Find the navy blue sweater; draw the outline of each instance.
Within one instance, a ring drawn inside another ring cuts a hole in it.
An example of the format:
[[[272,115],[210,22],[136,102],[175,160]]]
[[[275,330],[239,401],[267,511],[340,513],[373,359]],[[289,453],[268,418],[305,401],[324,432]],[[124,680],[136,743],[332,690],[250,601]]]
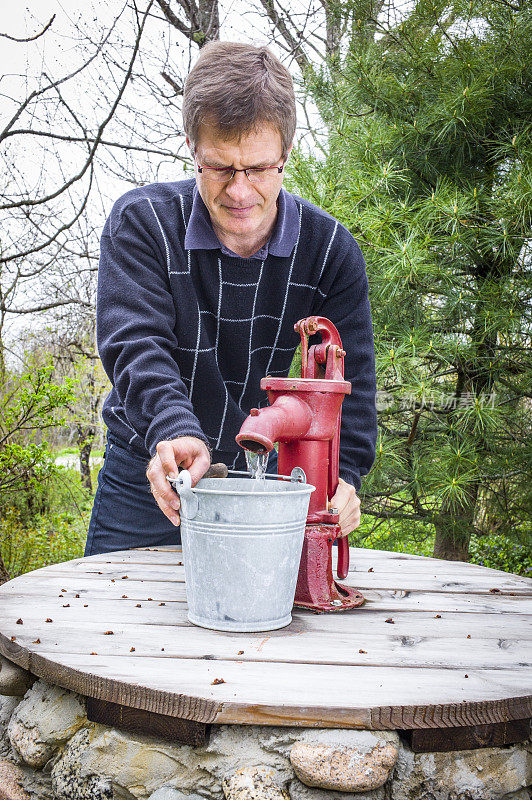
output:
[[[264,260],[233,257],[219,249],[185,250],[184,239],[193,199],[195,180],[149,185],[127,192],[114,206],[102,233],[98,288],[97,328],[99,353],[113,387],[104,404],[103,417],[110,432],[148,458],[155,453],[158,442],[188,435],[205,440],[213,451],[213,460],[241,468],[244,459],[234,439],[251,408],[267,405],[266,393],[259,388],[262,376],[287,376],[299,338],[292,327],[297,320],[312,315],[326,316],[338,327],[346,353],[345,376],[352,384],[352,393],[343,402],[340,453],[340,475],[359,490],[361,477],[369,471],[375,456],[376,427],[374,350],[365,262],[352,235],[329,215],[298,196],[284,195],[296,204],[299,217],[299,237],[290,257],[268,254]]]

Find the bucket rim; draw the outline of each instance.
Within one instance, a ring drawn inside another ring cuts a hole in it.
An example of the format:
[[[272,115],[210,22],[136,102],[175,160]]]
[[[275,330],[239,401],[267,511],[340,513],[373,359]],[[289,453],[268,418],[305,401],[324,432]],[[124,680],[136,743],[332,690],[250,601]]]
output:
[[[195,487],[191,487],[191,491],[198,494],[244,496],[252,495],[257,497],[272,496],[279,497],[283,493],[278,491],[263,491],[257,492],[251,489],[247,491],[238,489],[232,489],[228,488],[224,489],[207,488],[196,485]],[[285,483],[294,488],[287,491],[292,495],[297,494],[304,494],[315,491],[316,487],[311,484],[286,481]],[[233,479],[229,478],[221,479],[216,478],[217,481],[226,480],[244,480],[242,479]]]

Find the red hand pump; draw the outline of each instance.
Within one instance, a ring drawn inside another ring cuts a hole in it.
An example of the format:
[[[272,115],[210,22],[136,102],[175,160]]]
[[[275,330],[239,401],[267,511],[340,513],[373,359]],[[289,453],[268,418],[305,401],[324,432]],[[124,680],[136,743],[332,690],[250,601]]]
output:
[[[309,483],[316,487],[310,502],[294,604],[317,612],[346,610],[362,604],[365,600],[359,592],[334,581],[332,571],[332,542],[338,539],[338,578],[345,579],[349,568],[349,553],[347,537],[341,537],[338,510],[330,507],[330,501],[336,491],[338,483],[341,406],[344,396],[351,393],[351,384],[344,380],[344,352],[338,331],[331,321],[322,317],[309,317],[296,323],[295,330],[301,335],[301,378],[262,378],[260,387],[267,391],[270,406],[260,409],[252,408],[235,440],[244,448],[256,452],[269,452],[278,441],[278,474],[290,475],[294,467],[302,467]],[[322,342],[308,347],[308,337],[320,333]]]

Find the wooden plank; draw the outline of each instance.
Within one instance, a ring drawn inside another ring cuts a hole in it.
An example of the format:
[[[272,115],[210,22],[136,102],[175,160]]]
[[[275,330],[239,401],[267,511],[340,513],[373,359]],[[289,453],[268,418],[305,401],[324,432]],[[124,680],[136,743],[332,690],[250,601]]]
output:
[[[387,591],[393,594],[400,592],[407,593],[444,593],[448,595],[500,595],[508,597],[522,596],[532,600],[532,586],[522,585],[516,581],[495,581],[477,578],[467,582],[466,578],[452,581],[422,576],[412,576],[408,579],[391,576],[376,576],[363,574],[354,578],[350,573],[349,580],[341,582],[364,591]],[[170,587],[184,597],[185,575],[172,575],[170,571],[167,576],[161,569],[155,579],[147,573],[142,576],[133,576],[131,568],[126,578],[119,569],[108,575],[75,574],[52,571],[45,576],[38,576],[32,581],[31,592],[45,591],[48,587],[52,588],[64,586],[70,591],[86,591],[89,586],[101,589],[117,589],[134,584],[137,592],[143,586],[147,585],[157,587],[159,591],[169,591]],[[6,591],[20,591],[18,578],[6,584]]]
[[[175,743],[176,741],[191,746],[204,746],[208,741],[211,726],[202,723],[134,708],[88,697],[86,699],[88,720],[130,732],[159,737]]]
[[[452,562],[436,559],[426,559],[418,561],[371,559],[359,559],[355,562],[350,564],[349,572],[355,574],[368,572],[372,573],[404,575],[423,574],[437,576],[474,575],[490,575],[494,577],[510,577],[529,584],[532,579],[511,573],[464,562]],[[334,565],[337,558],[333,558]],[[171,565],[176,566],[174,561]],[[182,555],[179,560],[183,560]]]
[[[415,574],[422,574],[443,579],[450,576],[482,576],[516,581],[523,586],[532,586],[532,579],[513,575],[505,572],[463,562],[452,562],[443,560],[392,552],[351,548],[350,572],[357,574],[367,572],[371,569],[378,574],[394,574],[400,576]],[[180,548],[162,548],[158,550],[133,550],[99,555],[67,562],[75,570],[79,563],[91,570],[97,565],[104,564],[120,569],[129,564],[140,566],[144,569],[151,563],[161,567],[176,567],[184,559]],[[333,563],[336,563],[336,552],[333,548]],[[98,566],[96,571],[102,568]]]
[[[160,658],[205,658],[213,660],[254,661],[282,663],[306,663],[328,665],[362,665],[454,669],[488,669],[511,668],[530,672],[532,667],[532,647],[530,641],[524,642],[519,638],[485,639],[478,636],[474,628],[472,633],[445,639],[426,633],[422,636],[393,634],[393,626],[381,624],[382,630],[363,633],[322,633],[317,637],[315,631],[273,632],[258,634],[218,633],[194,627],[181,630],[168,626],[140,625],[108,617],[100,623],[89,620],[80,625],[76,619],[58,621],[57,615],[51,625],[41,619],[32,622],[26,615],[24,626],[17,626],[15,615],[7,619],[3,627],[5,636],[15,640],[21,646],[43,655],[70,653],[87,654],[94,652],[128,657],[133,647],[136,659],[160,653]],[[112,628],[112,637],[107,633]]]
[[[527,595],[519,597],[504,592],[498,593],[482,592],[466,594],[462,593],[417,591],[380,589],[365,589],[366,607],[392,612],[402,610],[414,611],[457,612],[511,614],[532,614],[532,597]],[[74,594],[87,595],[90,591],[118,600],[124,592],[137,601],[151,597],[160,601],[177,601],[186,602],[185,582],[157,581],[128,579],[124,580],[95,580],[90,576],[81,575],[73,578],[67,574],[58,574],[50,567],[50,574],[44,575],[30,572],[31,580],[25,575],[8,582],[0,588],[1,593],[23,593],[30,597],[38,597],[46,593],[65,588],[64,594]]]
[[[115,561],[125,562],[131,560],[137,560],[141,563],[171,563],[171,559],[180,559],[182,552],[181,546],[159,546],[152,548],[134,548],[127,550],[116,551],[85,557],[85,561],[95,562]],[[350,555],[351,561],[358,560],[368,557],[375,559],[409,561],[416,560],[428,562],[436,562],[441,560],[427,557],[382,550],[350,547]],[[450,564],[463,562],[444,562]]]
[[[350,565],[350,573],[359,574],[394,574],[398,576],[423,574],[442,578],[469,575],[473,578],[480,576],[504,579],[510,579],[524,585],[532,585],[532,579],[505,572],[463,562],[451,562],[437,559],[405,560],[404,556],[400,559],[359,559]],[[177,574],[181,574],[184,560],[182,553],[169,560],[167,556],[159,564],[156,560],[145,563],[140,558],[124,560],[118,558],[95,561],[94,557],[77,559],[53,565],[43,569],[47,572],[50,570],[80,572],[90,573],[96,575],[100,573],[105,574],[115,571],[138,574],[139,570],[155,579],[160,571],[171,576],[177,569]],[[336,561],[336,556],[333,556],[333,565]]]
[[[431,612],[402,612],[393,616],[394,624],[386,623],[387,613],[366,607],[342,614],[318,615],[294,608],[292,624],[283,629],[266,634],[275,637],[293,636],[314,632],[318,634],[353,635],[375,634],[377,629],[387,632],[393,631],[393,636],[432,637],[442,639],[472,636],[500,643],[498,647],[506,647],[505,643],[517,639],[529,642],[532,638],[532,615],[508,615],[456,613],[435,614]],[[120,598],[111,603],[99,593],[89,594],[77,598],[70,596],[59,597],[43,595],[38,604],[29,605],[26,595],[2,596],[0,591],[0,616],[11,624],[21,617],[25,623],[41,623],[48,617],[61,624],[76,623],[82,630],[89,623],[120,624],[154,627],[186,628],[201,631],[215,642],[231,634],[195,628],[187,619],[187,608],[184,602],[168,601],[162,605],[158,600]],[[265,633],[233,634],[244,640],[262,639]],[[22,634],[26,628],[16,628],[15,635]]]
[[[439,571],[448,572],[455,570],[461,571],[467,569],[512,574],[502,570],[498,570],[469,562],[459,561],[453,561],[423,556],[415,556],[401,552],[354,548],[350,547],[350,569],[368,567],[372,565],[383,569],[392,568],[399,570],[412,570],[418,568],[422,569],[426,567],[428,571],[435,569]],[[337,549],[333,547],[332,554],[335,563],[337,555]],[[172,553],[171,558],[182,557]]]
[[[352,562],[348,582],[351,586],[374,588],[395,588],[455,592],[498,589],[525,594],[532,594],[532,579],[461,562],[451,562],[430,558],[408,559],[402,554],[392,554],[401,557],[387,560],[375,559],[373,566],[368,567],[366,558],[363,564]],[[156,558],[157,552],[150,553],[158,569],[154,575],[148,565],[139,560],[145,553],[137,551],[127,551],[125,560],[118,558],[111,560],[102,556],[93,557],[75,562],[68,562],[75,572],[82,570],[95,575],[99,573],[118,579],[126,572],[130,577],[159,580],[184,580],[183,557],[181,552],[172,553],[173,559],[170,563],[167,555],[164,562],[157,564]],[[410,586],[412,577],[416,582],[415,587]],[[380,551],[362,551],[372,553]]]
[[[378,570],[372,573],[365,572],[350,572],[348,583],[359,588],[448,592],[449,593],[510,593],[523,594],[532,596],[532,582],[506,573],[496,573],[496,577],[479,572],[463,570],[458,574],[432,575],[426,572],[422,573],[387,572],[383,574]],[[184,568],[181,562],[176,565],[161,565],[157,566],[129,563],[125,569],[124,565],[104,563],[96,564],[77,562],[67,562],[73,569],[59,569],[54,567],[47,575],[62,574],[71,576],[84,575],[95,581],[143,580],[151,583],[168,582],[184,582],[185,578]]]
[[[447,752],[492,747],[500,747],[525,741],[531,736],[531,719],[524,719],[489,724],[442,729],[415,729],[403,732],[405,737],[411,749],[415,752]]]
[[[393,572],[397,574],[409,574],[419,572],[437,576],[473,573],[504,577],[508,577],[510,573],[460,561],[451,561],[390,551],[350,547],[350,571],[355,573],[367,571],[370,567],[376,572]],[[154,548],[141,548],[96,555],[80,560],[93,563],[125,564],[129,563],[166,565],[173,566],[179,561],[183,560],[182,549],[179,545]],[[532,584],[532,578],[512,575],[511,577],[525,583]],[[333,547],[333,564],[336,564],[336,549]]]
[[[309,698],[318,697],[332,707],[347,706],[393,706],[399,695],[405,705],[438,704],[526,697],[530,689],[529,676],[512,669],[486,670],[459,670],[428,668],[410,668],[328,665],[326,686],[322,687],[324,671],[321,665],[192,659],[164,659],[156,656],[141,658],[106,653],[82,654],[63,653],[54,662],[34,652],[25,657],[20,650],[15,651],[1,642],[5,655],[37,675],[35,666],[45,661],[55,674],[80,669],[86,671],[88,681],[110,675],[124,683],[151,687],[156,691],[172,691],[192,697],[196,693],[201,699],[213,700],[221,696],[227,701],[235,697],[250,704],[268,703],[274,685],[276,702],[281,706],[295,699],[305,707],[309,705]],[[220,676],[229,686],[221,690],[211,682]],[[99,697],[87,689],[86,694]],[[102,697],[112,701],[116,698]]]

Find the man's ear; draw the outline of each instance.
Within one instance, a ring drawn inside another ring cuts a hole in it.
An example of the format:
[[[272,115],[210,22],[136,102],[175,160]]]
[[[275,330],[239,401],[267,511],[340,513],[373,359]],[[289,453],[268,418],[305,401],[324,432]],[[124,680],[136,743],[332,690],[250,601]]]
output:
[[[192,144],[188,136],[186,136],[186,143],[192,155],[194,155],[194,149]]]

